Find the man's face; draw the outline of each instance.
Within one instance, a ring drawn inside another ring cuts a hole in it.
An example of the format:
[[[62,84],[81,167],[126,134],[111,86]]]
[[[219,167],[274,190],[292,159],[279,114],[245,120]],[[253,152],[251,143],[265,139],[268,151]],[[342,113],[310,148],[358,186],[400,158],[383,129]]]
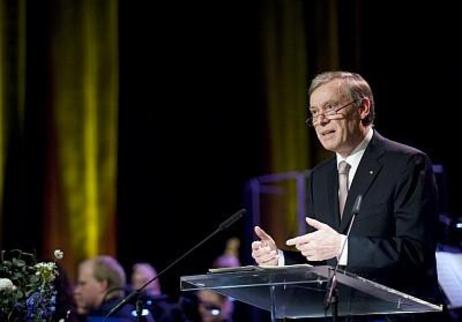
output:
[[[144,269],[139,269],[135,271],[134,271],[131,277],[131,285],[133,289],[138,289],[142,287],[146,283],[155,277],[155,273]],[[151,295],[160,295],[160,285],[158,280],[154,280],[154,281],[147,285],[145,289],[145,291]]]
[[[131,278],[131,282],[133,289],[138,289],[144,285],[149,279],[146,275],[142,274],[142,272],[137,271],[133,273]]]
[[[79,313],[87,313],[90,311],[99,307],[103,301],[107,288],[107,281],[98,282],[94,277],[93,267],[93,263],[89,262],[84,262],[79,266],[78,275],[78,279],[76,287],[74,291],[74,295],[77,305]]]
[[[342,82],[338,80],[334,80],[319,87],[311,94],[310,101],[310,112],[314,115],[319,116],[314,126],[318,138],[324,148],[330,151],[336,152],[344,156],[350,154],[355,147],[360,143],[363,126],[361,122],[359,109],[341,86]],[[325,112],[335,110],[343,106],[345,106],[334,115],[326,117]]]

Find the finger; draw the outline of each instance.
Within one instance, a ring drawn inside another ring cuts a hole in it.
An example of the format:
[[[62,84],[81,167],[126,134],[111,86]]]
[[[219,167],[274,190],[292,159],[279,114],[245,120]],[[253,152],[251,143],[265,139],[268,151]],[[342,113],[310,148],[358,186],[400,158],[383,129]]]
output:
[[[275,263],[276,259],[276,257],[270,259],[269,260],[263,261],[260,262],[259,265],[275,265],[278,263]]]
[[[300,244],[296,245],[296,249],[300,252],[302,253],[306,252],[305,253],[309,252],[312,253],[314,251],[312,246],[311,248],[307,243],[303,243],[305,244]]]
[[[256,250],[252,251],[252,255],[255,257],[260,257],[265,255],[271,252],[271,249],[267,247],[263,247],[265,248],[260,248]]]
[[[252,256],[257,263],[261,264],[276,260],[277,256],[277,253],[273,252],[269,253],[263,253],[256,256],[253,253]]]
[[[330,228],[329,226],[317,220],[307,217],[306,216],[306,220],[307,224],[313,227],[318,230],[325,229],[328,227]]]
[[[296,238],[289,239],[286,241],[286,245],[290,246],[294,246],[298,244],[300,239],[300,237],[294,237]]]
[[[270,256],[260,257],[258,261],[256,262],[260,265],[276,265],[278,261],[277,256],[278,255],[272,255],[274,256]]]
[[[256,248],[252,248],[252,254],[255,254],[256,256],[260,256],[268,253],[276,251],[274,249],[267,245],[263,242],[259,242],[260,244],[260,246],[256,245]]]
[[[314,260],[316,258],[313,254],[304,252],[301,252],[302,256],[303,256],[309,260]]]
[[[251,247],[252,245],[252,250],[257,250],[261,248],[262,246],[262,245],[261,241],[254,241],[253,243],[252,241]]]
[[[318,258],[316,256],[312,255],[304,255],[305,258],[309,261],[318,261]]]
[[[275,260],[277,257],[277,253],[276,251],[272,251],[259,257],[259,262],[266,262],[264,263]]]
[[[311,237],[313,233],[309,233],[304,235],[295,237],[286,241],[286,245],[291,246],[297,245],[300,244],[304,244],[310,241],[312,237]]]
[[[308,248],[306,244],[302,245],[297,245],[297,249],[303,257],[304,256],[308,260],[312,260],[312,257],[314,257],[316,252],[313,248],[309,247]]]
[[[268,234],[262,229],[259,226],[255,226],[254,229],[256,235],[262,240],[267,241],[271,241],[273,240],[271,236]]]

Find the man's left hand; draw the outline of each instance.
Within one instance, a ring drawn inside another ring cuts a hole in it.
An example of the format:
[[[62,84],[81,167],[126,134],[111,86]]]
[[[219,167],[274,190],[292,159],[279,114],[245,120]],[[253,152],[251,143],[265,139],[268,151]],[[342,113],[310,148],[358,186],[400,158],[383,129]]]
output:
[[[318,230],[317,231],[293,238],[286,241],[286,245],[290,246],[294,246],[310,261],[321,261],[330,259],[336,257],[340,254],[341,249],[342,235],[337,232],[328,225],[314,219],[306,217],[306,222],[311,226]]]

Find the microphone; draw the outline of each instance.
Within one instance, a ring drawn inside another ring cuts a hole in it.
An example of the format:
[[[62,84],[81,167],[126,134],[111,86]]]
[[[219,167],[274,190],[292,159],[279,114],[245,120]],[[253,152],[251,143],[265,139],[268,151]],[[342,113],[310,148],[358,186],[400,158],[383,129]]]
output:
[[[224,230],[231,226],[233,224],[238,220],[247,212],[246,209],[242,209],[230,216],[230,217],[220,224],[217,230],[220,231]]]
[[[150,280],[148,281],[139,288],[133,291],[124,298],[107,313],[103,320],[103,322],[109,317],[119,310],[122,306],[128,302],[134,297],[140,295],[143,290],[150,284],[156,280],[162,275],[188,255],[203,244],[220,232],[226,229],[233,224],[238,220],[243,217],[247,210],[243,208],[238,211],[232,215],[219,225],[215,230],[194,246],[182,255],[161,271]]]
[[[326,287],[327,290],[324,301],[325,309],[326,311],[330,305],[336,302],[335,293],[337,282],[336,276],[339,265],[339,261],[338,259],[332,275],[332,276],[329,280]],[[358,195],[353,206],[352,211],[352,218],[349,225],[345,240],[342,245],[340,254],[339,259],[340,259],[344,251],[345,246],[348,239],[355,219],[360,210],[362,199],[362,195]],[[336,307],[335,310],[336,312]]]

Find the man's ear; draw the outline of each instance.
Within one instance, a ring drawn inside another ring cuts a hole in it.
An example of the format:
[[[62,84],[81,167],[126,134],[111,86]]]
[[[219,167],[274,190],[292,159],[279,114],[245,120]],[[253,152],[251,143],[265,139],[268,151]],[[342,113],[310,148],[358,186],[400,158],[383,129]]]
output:
[[[108,281],[106,280],[102,280],[104,281],[98,282],[98,288],[101,293],[107,292],[108,288]]]
[[[369,98],[365,97],[361,99],[361,102],[358,108],[358,110],[360,115],[360,119],[363,120],[370,114],[371,108],[371,101]]]

